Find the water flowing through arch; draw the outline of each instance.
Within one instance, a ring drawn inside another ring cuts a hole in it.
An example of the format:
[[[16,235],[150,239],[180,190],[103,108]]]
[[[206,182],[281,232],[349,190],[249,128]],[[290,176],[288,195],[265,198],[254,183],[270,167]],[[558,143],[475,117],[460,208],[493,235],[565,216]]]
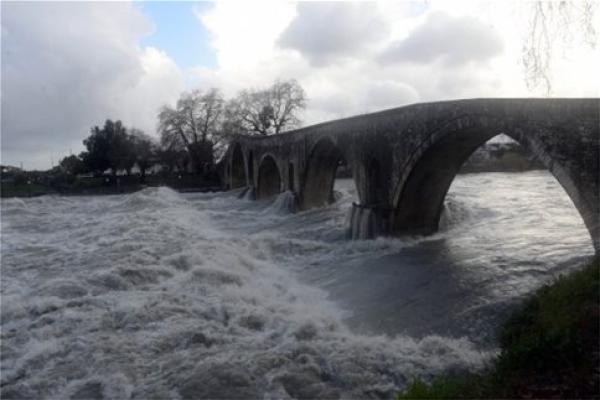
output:
[[[333,190],[337,172],[340,165],[347,165],[346,159],[340,149],[336,146],[332,140],[328,138],[324,138],[317,142],[313,147],[308,160],[302,191],[301,208],[308,209],[325,206],[331,203],[335,200]]]
[[[258,176],[257,199],[259,199],[271,197],[281,192],[281,175],[274,157],[270,155],[265,155],[261,161],[258,171]]]

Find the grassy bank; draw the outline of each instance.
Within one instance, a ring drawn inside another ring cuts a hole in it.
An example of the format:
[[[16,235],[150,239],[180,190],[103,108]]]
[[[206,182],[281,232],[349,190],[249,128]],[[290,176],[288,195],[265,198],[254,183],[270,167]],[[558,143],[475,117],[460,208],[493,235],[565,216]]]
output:
[[[600,287],[599,280],[600,264],[597,258],[577,272],[561,277],[554,282],[539,289],[504,325],[501,332],[501,353],[488,370],[476,374],[441,377],[428,385],[417,378],[398,399],[471,398],[600,398],[599,338],[600,334]]]
[[[8,183],[2,184],[0,191],[0,197],[4,198],[17,197],[34,197],[51,194],[72,195],[94,195],[113,194],[130,193],[142,189],[144,185],[135,184],[119,185],[121,186],[97,184],[81,183],[77,182],[77,184],[54,186],[36,183],[28,184],[16,184]]]
[[[33,184],[21,183],[17,184],[9,183],[3,183],[0,188],[0,197],[31,197],[43,195],[53,193],[57,192],[49,186],[35,183]]]
[[[0,197],[32,197],[49,194],[74,195],[98,195],[131,193],[149,186],[166,186],[178,191],[212,191],[221,190],[220,182],[190,175],[176,176],[162,176],[152,175],[142,179],[137,176],[124,176],[116,178],[110,177],[100,177],[80,179],[75,179],[69,182],[63,181],[50,183],[26,182],[3,182],[0,186]]]

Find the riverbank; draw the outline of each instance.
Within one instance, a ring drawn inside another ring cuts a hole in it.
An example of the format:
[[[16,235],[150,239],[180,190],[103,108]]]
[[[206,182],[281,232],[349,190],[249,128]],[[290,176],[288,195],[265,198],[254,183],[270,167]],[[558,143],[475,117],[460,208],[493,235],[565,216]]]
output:
[[[439,378],[428,384],[417,378],[406,391],[399,395],[399,399],[476,398],[598,398],[600,394],[600,351],[599,347],[600,323],[600,285],[599,281],[600,263],[598,256],[581,269],[567,276],[562,276],[553,283],[538,290],[501,328],[501,352],[486,371],[476,374],[449,375]]]
[[[195,177],[186,177],[162,178],[161,177],[147,177],[142,183],[138,177],[127,177],[119,178],[119,181],[114,181],[110,178],[91,178],[83,180],[77,180],[71,183],[47,184],[36,182],[21,182],[17,183],[9,182],[2,182],[0,189],[0,197],[4,198],[17,197],[35,197],[45,195],[64,195],[68,196],[91,195],[109,195],[133,193],[148,187],[154,187],[165,186],[180,192],[212,192],[221,190],[221,186],[217,183],[213,181],[204,181]]]

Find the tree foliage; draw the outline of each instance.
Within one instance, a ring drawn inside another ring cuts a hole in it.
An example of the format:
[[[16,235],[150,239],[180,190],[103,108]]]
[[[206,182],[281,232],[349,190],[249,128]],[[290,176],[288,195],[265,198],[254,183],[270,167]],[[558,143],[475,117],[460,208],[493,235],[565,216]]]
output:
[[[158,128],[161,146],[160,159],[166,170],[181,169],[183,164],[189,165],[197,173],[205,173],[225,151],[229,140],[236,135],[263,135],[276,134],[300,125],[299,113],[306,107],[306,98],[304,90],[294,79],[287,81],[277,81],[266,89],[241,91],[236,98],[226,102],[220,91],[214,88],[207,91],[197,90],[183,93],[174,107],[164,105],[158,115]],[[181,159],[178,163],[172,158],[176,156]]]
[[[91,129],[91,135],[82,142],[86,148],[86,151],[82,153],[83,162],[90,171],[98,175],[102,174],[107,169],[111,168],[111,160],[109,156],[111,143],[110,139],[105,130],[96,126]],[[107,119],[107,124],[110,122]]]
[[[164,106],[158,114],[158,128],[161,142],[157,142],[140,130],[134,128],[128,129],[118,120],[107,119],[102,127],[95,126],[91,129],[90,134],[83,142],[86,150],[78,156],[65,157],[60,164],[60,170],[67,175],[73,176],[83,172],[91,172],[99,176],[109,169],[113,175],[124,169],[129,175],[135,165],[139,167],[142,179],[152,165],[160,163],[166,173],[187,171],[191,167],[195,172],[203,174],[214,173],[215,157],[224,153],[228,140],[236,134],[258,134],[263,135],[279,133],[300,125],[299,113],[307,105],[304,91],[295,80],[276,82],[267,89],[242,91],[238,96],[227,104],[219,90],[211,89],[207,91],[195,90],[182,94],[174,107]]]
[[[140,171],[141,176],[145,177],[147,170],[157,162],[158,150],[155,140],[140,130],[134,128],[130,130],[130,139],[133,144],[135,159]]]
[[[86,172],[86,167],[84,163],[81,158],[75,155],[71,155],[63,158],[59,163],[59,167],[61,172],[69,176],[74,176],[78,174]]]
[[[187,150],[183,149],[165,148],[164,147],[159,149],[157,154],[159,162],[162,167],[163,172],[168,175],[172,173],[176,170],[180,172],[186,170],[188,165],[189,161]]]
[[[118,170],[125,170],[130,172],[135,163],[135,155],[132,141],[121,121],[114,121],[107,119],[102,129],[97,126],[93,127],[90,136],[84,140],[84,144],[87,150],[83,155],[83,161],[89,170],[97,174],[101,174],[107,169],[111,169],[114,176]]]
[[[306,107],[306,96],[302,87],[294,80],[287,81],[277,81],[268,88],[260,90],[244,90],[234,99],[228,102],[225,114],[226,123],[225,128],[232,134],[266,135],[277,134],[300,125],[299,113]]]
[[[135,128],[128,132],[122,122],[107,119],[102,129],[97,126],[92,128],[90,136],[83,141],[87,150],[80,155],[81,159],[87,170],[99,176],[109,169],[115,176],[117,171],[124,170],[129,174],[136,163],[144,176],[146,170],[155,162],[156,145],[152,139],[141,131]]]
[[[220,137],[225,100],[217,89],[211,89],[206,92],[199,90],[183,93],[174,108],[167,106],[163,107],[158,116],[159,121],[158,127],[161,137],[161,142],[164,147],[173,151],[187,150],[189,156],[196,172],[203,172],[207,166],[213,163],[212,147],[214,142]]]
[[[116,121],[111,127],[104,126],[110,138],[110,146],[109,157],[111,164],[113,175],[119,170],[123,170],[127,171],[127,175],[130,175],[132,169],[136,162],[136,157],[134,145],[132,138],[120,121]]]

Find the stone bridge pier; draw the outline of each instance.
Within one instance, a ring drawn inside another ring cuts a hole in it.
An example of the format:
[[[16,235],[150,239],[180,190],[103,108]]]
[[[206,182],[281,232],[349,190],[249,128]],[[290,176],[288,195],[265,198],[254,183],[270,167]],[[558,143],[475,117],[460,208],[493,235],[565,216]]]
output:
[[[239,137],[231,143],[225,158],[225,182],[230,189],[245,187],[257,199],[267,198],[286,191],[295,193],[298,210],[325,206],[333,201],[333,185],[338,167],[345,163],[351,168],[358,199],[352,207],[348,235],[355,239],[365,239],[383,235],[427,235],[437,231],[446,193],[461,166],[476,149],[492,137],[502,133],[514,138],[542,162],[562,186],[579,212],[591,236],[596,252],[600,252],[600,99],[473,99],[419,104],[323,123],[274,136],[262,137]]]

